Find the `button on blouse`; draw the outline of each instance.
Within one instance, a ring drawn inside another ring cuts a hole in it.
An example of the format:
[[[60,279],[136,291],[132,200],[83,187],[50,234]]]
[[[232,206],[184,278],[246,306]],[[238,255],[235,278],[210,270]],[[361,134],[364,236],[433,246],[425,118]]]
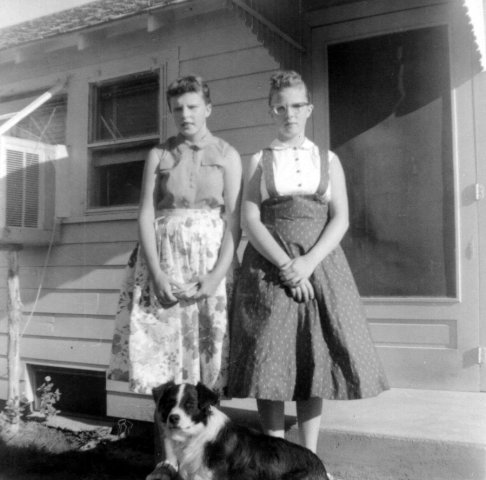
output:
[[[291,147],[282,142],[275,140],[271,143],[270,147],[273,151],[273,170],[275,185],[278,195],[300,195],[313,194],[316,192],[320,182],[320,177],[321,161],[318,147],[312,142],[307,137],[299,147]],[[260,186],[262,201],[269,197],[266,186],[265,180],[262,175]],[[328,158],[330,163],[334,155],[331,151]],[[262,152],[256,154],[260,158],[257,160],[261,162]],[[329,188],[327,193],[329,196]]]

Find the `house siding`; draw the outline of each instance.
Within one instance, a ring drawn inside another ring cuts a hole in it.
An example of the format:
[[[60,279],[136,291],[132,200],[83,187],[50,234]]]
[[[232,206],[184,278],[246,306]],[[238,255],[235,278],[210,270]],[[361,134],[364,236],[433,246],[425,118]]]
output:
[[[250,154],[271,140],[273,132],[267,112],[268,77],[279,65],[237,17],[227,10],[183,20],[177,26],[150,33],[139,31],[109,39],[84,51],[54,51],[34,60],[0,68],[2,92],[20,92],[49,86],[57,76],[68,76],[67,140],[69,157],[61,168],[68,183],[58,189],[56,200],[56,214],[63,217],[60,226],[60,240],[50,250],[46,247],[25,248],[19,252],[21,297],[24,307],[24,316],[20,346],[22,365],[35,364],[104,371],[108,366],[119,288],[127,258],[137,239],[136,209],[87,210],[89,83],[165,65],[169,82],[179,74],[198,73],[208,80],[212,93],[214,110],[209,123],[212,131],[235,146],[245,161]],[[0,283],[0,398],[5,399],[7,395],[7,281]],[[148,397],[143,398],[142,407],[136,407],[124,388],[117,384],[109,386],[116,407],[108,413],[131,418],[149,419]],[[0,255],[0,277],[7,279],[7,256],[3,251]],[[27,376],[24,368],[22,390],[28,390]],[[173,133],[173,127],[168,120],[166,128],[168,134]]]

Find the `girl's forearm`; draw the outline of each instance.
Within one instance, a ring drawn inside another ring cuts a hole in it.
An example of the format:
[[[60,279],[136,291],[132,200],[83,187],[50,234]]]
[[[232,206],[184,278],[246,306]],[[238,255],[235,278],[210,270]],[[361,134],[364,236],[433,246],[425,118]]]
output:
[[[335,217],[331,219],[325,228],[316,244],[312,248],[306,255],[313,264],[317,265],[339,245],[347,230],[349,225],[347,220]]]
[[[233,263],[235,252],[241,238],[240,216],[241,206],[241,192],[242,170],[241,159],[237,151],[233,149],[228,152],[227,157],[227,161],[224,173],[224,192],[225,220],[225,228],[221,245],[217,261],[211,273],[211,274],[218,282],[222,280]]]
[[[211,273],[218,281],[221,281],[227,273],[233,262],[235,252],[241,237],[241,230],[239,226],[239,220],[232,218],[227,221],[225,231],[223,237],[219,254],[217,261]]]
[[[305,256],[316,266],[319,263],[338,246],[345,234],[349,226],[349,213],[344,172],[338,158],[334,157],[330,166],[330,181],[332,196],[329,207],[330,220],[315,245]]]
[[[139,236],[141,248],[146,261],[149,272],[152,279],[158,274],[160,273],[160,264],[157,250],[155,232],[154,219],[148,214],[141,213],[138,222]]]
[[[290,261],[290,257],[274,238],[265,226],[258,220],[251,221],[246,221],[245,228],[250,242],[256,250],[270,262],[279,268],[285,265]]]

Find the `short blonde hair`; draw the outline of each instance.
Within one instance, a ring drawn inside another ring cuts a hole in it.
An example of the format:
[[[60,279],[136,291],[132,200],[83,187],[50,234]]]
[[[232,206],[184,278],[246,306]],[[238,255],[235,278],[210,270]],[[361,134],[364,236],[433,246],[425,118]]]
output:
[[[281,71],[277,72],[271,76],[270,81],[270,90],[268,100],[270,106],[271,104],[273,95],[278,92],[286,88],[296,87],[297,88],[304,88],[308,102],[311,103],[310,93],[307,87],[300,74],[292,70],[288,70],[286,71]]]

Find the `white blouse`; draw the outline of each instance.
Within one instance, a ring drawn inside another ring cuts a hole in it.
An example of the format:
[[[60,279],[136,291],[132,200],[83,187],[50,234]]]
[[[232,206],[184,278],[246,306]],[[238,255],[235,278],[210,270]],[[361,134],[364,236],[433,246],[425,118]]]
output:
[[[313,194],[316,192],[319,185],[321,173],[321,163],[319,149],[313,142],[306,138],[300,146],[296,147],[290,146],[276,139],[271,143],[270,147],[274,154],[272,163],[275,185],[278,195],[298,195]],[[269,197],[264,176],[262,171],[260,187],[262,202]],[[254,155],[260,166],[263,154],[263,150]],[[336,155],[332,152],[329,152],[329,164]],[[326,192],[326,196],[330,199],[330,183]]]

